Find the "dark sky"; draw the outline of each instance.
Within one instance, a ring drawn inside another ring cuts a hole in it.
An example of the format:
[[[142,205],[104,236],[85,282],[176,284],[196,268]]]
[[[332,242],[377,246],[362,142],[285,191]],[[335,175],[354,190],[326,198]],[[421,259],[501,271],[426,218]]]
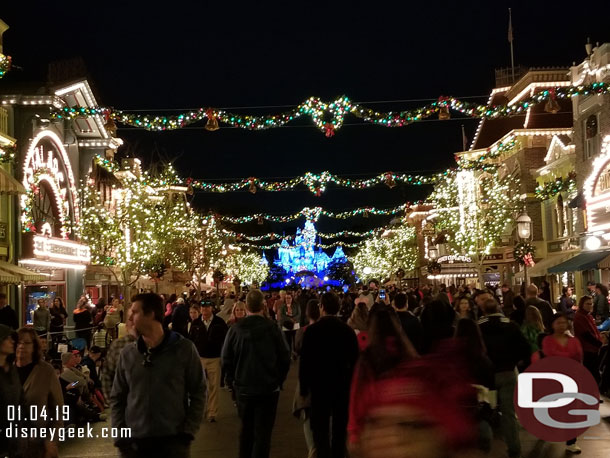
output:
[[[0,13],[11,28],[4,36],[5,51],[23,71],[15,70],[6,79],[41,78],[49,61],[82,56],[101,105],[127,109],[171,110],[203,106],[232,107],[296,105],[314,94],[330,101],[343,94],[378,109],[402,109],[419,106],[427,102],[369,103],[388,100],[433,99],[440,95],[479,96],[483,103],[494,86],[494,69],[511,65],[507,37],[508,7],[512,7],[516,63],[531,66],[566,66],[583,60],[586,37],[601,42],[610,40],[606,14],[598,14],[599,3],[581,11],[574,2],[489,1],[417,2],[322,2],[296,1],[282,2],[178,1],[157,3],[131,0],[122,2],[9,2]],[[316,129],[309,118],[282,128],[258,133],[228,128],[211,133],[199,128],[163,133],[119,128],[119,134],[129,146],[129,150],[149,162],[159,155],[175,159],[175,165],[184,176],[212,179],[241,177],[291,177],[302,173],[327,170],[340,174],[372,175],[391,170],[396,172],[442,170],[453,164],[453,153],[461,149],[461,123],[471,140],[477,122],[453,118],[449,121],[432,121],[395,129],[364,125],[348,116],[346,125],[329,139]],[[264,211],[282,214],[317,205],[338,211],[365,205],[387,207],[426,196],[430,188],[382,187],[367,191],[354,191],[331,188],[319,199],[306,190],[282,193],[196,194],[195,205],[225,213],[242,214]],[[357,218],[343,222],[319,221],[319,230],[367,227],[385,220]],[[250,232],[294,229],[295,225],[266,226],[240,226]],[[283,108],[235,109],[234,111],[257,114],[278,112]]]

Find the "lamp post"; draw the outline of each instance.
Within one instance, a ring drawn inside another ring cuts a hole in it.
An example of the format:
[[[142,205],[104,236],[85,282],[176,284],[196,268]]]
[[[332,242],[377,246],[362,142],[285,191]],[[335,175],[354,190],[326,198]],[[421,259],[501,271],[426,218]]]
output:
[[[532,233],[531,229],[532,225],[532,221],[525,209],[521,214],[516,220],[517,226],[517,236],[521,242],[529,242],[531,239]],[[524,262],[524,280],[527,287],[528,284],[527,267],[527,263]]]

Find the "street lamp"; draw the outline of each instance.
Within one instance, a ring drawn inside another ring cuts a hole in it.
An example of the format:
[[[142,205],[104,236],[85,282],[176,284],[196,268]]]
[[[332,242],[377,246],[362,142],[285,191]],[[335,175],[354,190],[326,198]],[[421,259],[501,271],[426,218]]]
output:
[[[517,235],[521,242],[529,242],[531,239],[532,233],[531,229],[532,225],[532,221],[525,209],[521,214],[516,220],[517,226]],[[528,284],[527,267],[527,263],[524,263],[524,280],[527,287]]]
[[[436,260],[438,257],[439,251],[436,245],[431,245],[428,250],[428,255],[431,260]]]

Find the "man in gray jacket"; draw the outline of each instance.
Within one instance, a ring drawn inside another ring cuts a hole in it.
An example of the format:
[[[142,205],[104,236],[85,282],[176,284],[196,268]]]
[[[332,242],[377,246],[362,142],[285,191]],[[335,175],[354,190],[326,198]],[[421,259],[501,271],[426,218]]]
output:
[[[197,350],[191,341],[170,330],[164,331],[162,324],[164,309],[161,297],[153,293],[138,294],[133,300],[128,319],[133,325],[139,336],[137,341],[126,345],[120,355],[110,399],[112,411],[112,428],[131,428],[131,439],[121,438],[115,442],[123,458],[158,456],[181,458],[190,457],[190,444],[199,428],[204,413],[206,388],[201,363]]]

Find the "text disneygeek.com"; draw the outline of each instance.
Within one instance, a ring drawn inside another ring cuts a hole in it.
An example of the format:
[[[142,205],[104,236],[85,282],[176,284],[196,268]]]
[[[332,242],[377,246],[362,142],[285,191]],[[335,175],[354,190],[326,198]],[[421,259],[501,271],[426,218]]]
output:
[[[32,427],[10,426],[4,430],[0,430],[0,434],[9,439],[44,439],[52,441],[65,441],[66,439],[83,438],[110,438],[114,439],[125,438],[131,438],[131,428],[117,428],[103,427],[94,433],[92,426],[86,423],[86,426],[52,427],[40,427],[42,428]]]

